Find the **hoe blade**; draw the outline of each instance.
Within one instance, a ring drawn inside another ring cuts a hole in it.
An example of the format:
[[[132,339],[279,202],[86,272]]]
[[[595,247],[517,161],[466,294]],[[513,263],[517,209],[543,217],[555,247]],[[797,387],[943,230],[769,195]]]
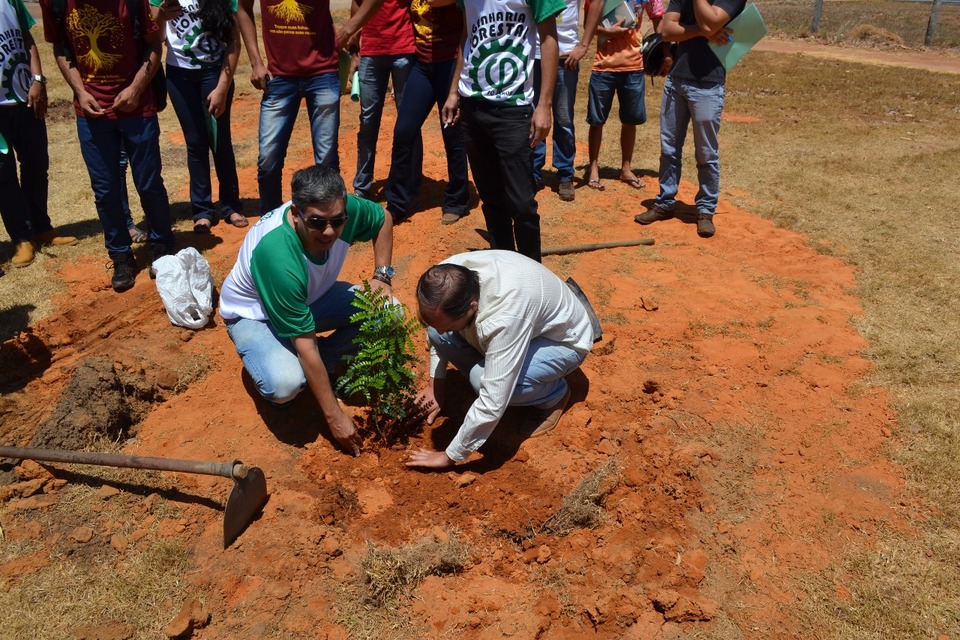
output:
[[[227,500],[224,515],[224,549],[228,548],[255,518],[268,499],[264,474],[261,469],[254,467],[245,467],[245,474],[241,477],[234,477],[234,486]]]

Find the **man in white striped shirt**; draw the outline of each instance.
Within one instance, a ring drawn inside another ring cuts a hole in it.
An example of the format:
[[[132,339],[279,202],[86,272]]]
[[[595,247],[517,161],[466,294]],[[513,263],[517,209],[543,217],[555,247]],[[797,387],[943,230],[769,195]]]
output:
[[[430,382],[419,398],[428,412],[427,423],[432,425],[444,404],[447,363],[452,363],[462,372],[478,395],[458,432],[445,451],[420,450],[412,452],[406,463],[410,467],[444,468],[466,459],[489,438],[508,406],[530,407],[523,431],[530,437],[545,433],[556,425],[571,396],[565,376],[580,366],[593,344],[593,329],[585,307],[567,285],[540,263],[514,252],[490,250],[455,255],[421,275],[417,290],[420,317],[428,326],[428,339],[431,349]]]

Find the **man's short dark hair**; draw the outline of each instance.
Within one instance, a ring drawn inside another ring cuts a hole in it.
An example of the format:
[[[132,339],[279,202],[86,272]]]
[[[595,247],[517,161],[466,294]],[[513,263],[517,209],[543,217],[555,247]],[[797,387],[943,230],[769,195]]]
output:
[[[480,287],[479,277],[476,272],[460,265],[452,264],[439,264],[430,268],[420,277],[417,287],[417,297],[420,307],[440,311],[450,318],[455,319],[463,317],[469,310],[472,302],[479,299]]]
[[[338,199],[345,199],[347,194],[345,185],[339,171],[326,166],[314,165],[300,170],[294,174],[291,182],[292,200],[298,210],[303,211],[310,205],[321,206],[329,204]]]

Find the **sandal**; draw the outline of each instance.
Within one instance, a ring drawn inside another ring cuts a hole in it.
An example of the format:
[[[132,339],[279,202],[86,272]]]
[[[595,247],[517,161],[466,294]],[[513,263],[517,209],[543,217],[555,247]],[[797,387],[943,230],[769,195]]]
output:
[[[644,188],[645,184],[641,178],[635,177],[631,179],[621,178],[621,181],[627,184],[633,188],[639,190]]]
[[[587,186],[592,189],[599,191],[604,191],[605,187],[598,178],[594,180],[590,180],[587,182]]]
[[[142,244],[147,242],[148,238],[147,234],[137,226],[128,227],[128,231],[131,238],[132,243],[137,244]]]
[[[211,232],[212,222],[208,219],[201,218],[195,222],[193,229],[194,233],[199,234],[208,234]]]
[[[233,226],[238,228],[242,228],[247,227],[249,223],[247,219],[243,215],[238,212],[232,212],[223,220]]]

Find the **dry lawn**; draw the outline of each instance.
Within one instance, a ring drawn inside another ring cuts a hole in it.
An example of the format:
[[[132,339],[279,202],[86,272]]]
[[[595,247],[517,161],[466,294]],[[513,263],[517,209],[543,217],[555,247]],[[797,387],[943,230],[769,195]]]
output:
[[[859,0],[825,0],[817,39],[834,44],[862,44],[885,47],[906,45],[912,47],[923,46],[930,10],[930,2],[902,2]],[[757,5],[773,33],[793,37],[808,37],[814,3],[807,0],[758,0]],[[947,48],[960,46],[960,6],[944,4],[941,9],[936,36],[933,42],[934,48]]]

